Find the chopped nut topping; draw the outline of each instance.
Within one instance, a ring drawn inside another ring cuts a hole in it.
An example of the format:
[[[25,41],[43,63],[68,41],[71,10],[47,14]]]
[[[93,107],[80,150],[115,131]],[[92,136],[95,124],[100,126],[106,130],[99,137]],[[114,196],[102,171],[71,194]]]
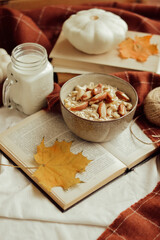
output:
[[[64,101],[64,104],[66,108],[67,108],[75,114],[83,118],[91,120],[101,121],[115,119],[119,118],[127,114],[132,108],[133,107],[129,97],[128,98],[127,94],[110,85],[104,84],[98,83],[100,84],[95,84],[92,82],[89,83],[91,84],[82,86],[77,85]]]

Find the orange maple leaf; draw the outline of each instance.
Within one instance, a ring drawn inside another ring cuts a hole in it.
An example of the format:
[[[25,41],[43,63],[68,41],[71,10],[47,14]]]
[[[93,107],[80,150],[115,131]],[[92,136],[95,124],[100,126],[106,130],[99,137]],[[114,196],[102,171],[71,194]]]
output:
[[[135,59],[140,62],[145,62],[150,55],[154,55],[159,53],[158,52],[157,44],[150,44],[150,40],[152,36],[153,35],[149,35],[142,37],[137,37],[136,35],[135,40],[128,38],[119,44],[119,56],[124,59],[128,58],[132,58]]]
[[[83,153],[73,154],[70,150],[70,149],[72,142],[67,142],[63,141],[61,142],[55,141],[54,145],[50,147],[46,147],[44,143],[44,138],[41,143],[37,147],[37,152],[34,156],[34,157],[36,161],[40,165],[37,170],[33,173],[33,176],[37,178],[40,184],[41,184],[49,191],[51,191],[51,188],[56,186],[60,186],[65,190],[74,185],[81,182],[79,178],[75,178],[77,172],[81,172],[85,171],[85,168],[91,160],[89,160],[81,154]]]

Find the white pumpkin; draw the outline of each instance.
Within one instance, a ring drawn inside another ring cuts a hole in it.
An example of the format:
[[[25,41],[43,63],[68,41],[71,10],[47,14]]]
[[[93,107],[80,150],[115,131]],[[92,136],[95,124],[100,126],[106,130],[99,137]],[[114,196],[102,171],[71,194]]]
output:
[[[101,54],[110,50],[117,46],[119,43],[125,39],[128,28],[127,24],[122,18],[117,15],[107,11],[100,9],[93,8],[93,9],[86,10],[80,11],[75,14],[70,16],[63,24],[62,30],[65,36],[72,45],[79,50],[86,53],[91,54]]]
[[[8,64],[11,60],[10,55],[9,56],[5,49],[1,48],[0,49],[0,83],[1,83],[6,79],[7,75],[7,68]]]

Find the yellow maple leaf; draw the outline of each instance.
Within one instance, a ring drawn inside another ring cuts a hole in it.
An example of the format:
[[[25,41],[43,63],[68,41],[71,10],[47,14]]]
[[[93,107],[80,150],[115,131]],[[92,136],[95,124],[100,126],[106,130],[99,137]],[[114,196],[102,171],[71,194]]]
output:
[[[46,147],[44,143],[44,138],[41,143],[37,147],[37,152],[34,156],[34,157],[36,161],[40,165],[37,170],[33,173],[33,176],[37,178],[40,184],[41,184],[49,191],[50,191],[52,187],[59,186],[60,186],[65,190],[74,185],[81,182],[79,178],[76,178],[76,173],[85,171],[85,168],[91,160],[89,160],[81,154],[83,153],[73,154],[70,150],[70,149],[72,142],[67,142],[63,141],[61,142],[55,141],[54,145],[50,147]]]
[[[152,36],[152,35],[148,35],[143,37],[137,37],[136,35],[135,40],[128,38],[119,44],[119,56],[124,59],[128,58],[132,58],[135,59],[140,62],[145,62],[151,54],[152,55],[158,54],[158,51],[157,44],[152,44],[151,45],[150,40]]]

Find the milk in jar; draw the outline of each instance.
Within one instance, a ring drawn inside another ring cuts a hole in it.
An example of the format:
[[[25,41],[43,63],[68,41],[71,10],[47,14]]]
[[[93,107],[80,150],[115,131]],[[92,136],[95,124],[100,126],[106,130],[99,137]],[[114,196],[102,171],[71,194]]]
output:
[[[3,93],[3,99],[4,105],[11,108],[15,108],[20,111],[28,115],[32,114],[36,112],[46,106],[46,98],[53,90],[53,68],[48,59],[47,53],[45,48],[38,44],[34,43],[23,43],[25,44],[18,45],[12,52],[11,58],[11,62],[8,66],[7,73],[7,79],[4,84]]]

